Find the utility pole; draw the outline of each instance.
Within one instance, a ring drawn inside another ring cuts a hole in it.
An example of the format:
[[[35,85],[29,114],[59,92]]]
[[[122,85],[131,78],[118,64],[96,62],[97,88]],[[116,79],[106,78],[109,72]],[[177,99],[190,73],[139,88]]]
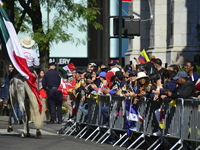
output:
[[[121,66],[122,64],[122,0],[119,0],[119,62]]]
[[[110,35],[109,30],[110,28],[109,23],[110,19],[109,21],[110,11],[110,0],[103,0],[103,47],[102,45],[103,51],[103,62],[104,64],[108,64],[110,59],[110,41],[109,37]]]

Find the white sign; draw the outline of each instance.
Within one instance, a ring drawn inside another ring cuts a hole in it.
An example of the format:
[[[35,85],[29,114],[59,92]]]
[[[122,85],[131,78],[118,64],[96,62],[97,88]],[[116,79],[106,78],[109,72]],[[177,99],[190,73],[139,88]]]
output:
[[[61,65],[69,64],[71,59],[65,58],[50,58],[49,61],[49,63],[53,62],[57,62],[58,60],[58,64]]]

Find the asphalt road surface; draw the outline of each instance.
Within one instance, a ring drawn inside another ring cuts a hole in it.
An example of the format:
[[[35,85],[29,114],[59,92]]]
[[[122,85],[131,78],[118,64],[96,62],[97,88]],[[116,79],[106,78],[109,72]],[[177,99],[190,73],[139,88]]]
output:
[[[57,131],[64,125],[56,124],[44,124],[43,128],[41,129],[42,135],[42,137],[38,138],[37,138],[35,133],[36,131],[33,125],[33,123],[30,123],[30,129],[31,137],[23,138],[20,137],[20,135],[23,131],[23,125],[13,125],[13,132],[8,133],[7,130],[7,121],[8,117],[4,116],[0,116],[0,150],[47,150],[45,149],[52,150],[124,150],[127,148],[117,146],[113,147],[112,145],[105,143],[102,144],[98,143],[96,145],[96,141],[91,142],[91,140],[85,141],[85,139],[84,138],[80,139],[79,138],[75,138],[75,136],[63,136],[63,134],[57,134]]]

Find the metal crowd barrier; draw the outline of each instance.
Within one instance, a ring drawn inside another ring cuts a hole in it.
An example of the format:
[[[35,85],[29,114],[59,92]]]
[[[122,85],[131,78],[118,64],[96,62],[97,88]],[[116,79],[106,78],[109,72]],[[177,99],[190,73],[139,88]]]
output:
[[[195,150],[200,149],[199,142],[200,144],[200,99],[177,99],[174,104],[169,105],[172,99],[164,99],[162,103],[155,101],[151,99],[142,98],[137,105],[137,110],[140,115],[144,120],[136,122],[136,131],[133,132],[134,141],[129,145],[127,149],[134,147],[135,150],[140,147],[144,143],[148,145],[148,150],[152,149],[156,150],[162,145],[167,145],[170,150],[175,149],[180,149],[186,147],[188,142],[192,143],[190,144]],[[124,133],[118,139],[113,145],[114,146],[120,143],[120,147],[130,139],[127,137],[126,128],[126,118],[125,103],[127,100],[132,101],[129,99],[125,99],[125,97],[113,96],[100,96],[96,99],[92,98],[87,99],[88,107],[88,115],[84,115],[77,105],[77,109],[76,120],[73,126],[68,129],[64,135],[70,136],[76,129],[77,124],[83,124],[86,126],[81,129],[75,137],[76,139],[79,135],[81,139],[87,132],[88,134],[85,140],[92,139],[93,142],[97,138],[97,143],[101,142],[101,144],[105,142],[112,134],[115,134],[115,131],[120,131]],[[158,121],[154,112],[159,109],[162,109],[164,116],[164,128],[160,129]],[[101,113],[101,108],[108,105],[109,121],[109,125],[106,127],[103,126],[106,122]],[[152,134],[158,130],[159,128],[162,133],[160,136],[155,136]],[[82,105],[81,101],[78,106]],[[170,139],[172,139],[172,143]]]
[[[184,145],[188,146],[183,142],[188,141],[191,143],[191,149],[195,149],[196,147],[196,150],[200,149],[200,100],[198,99],[181,99],[183,107],[182,112],[181,130],[181,139],[177,143],[181,145],[180,149],[181,148],[185,146]]]

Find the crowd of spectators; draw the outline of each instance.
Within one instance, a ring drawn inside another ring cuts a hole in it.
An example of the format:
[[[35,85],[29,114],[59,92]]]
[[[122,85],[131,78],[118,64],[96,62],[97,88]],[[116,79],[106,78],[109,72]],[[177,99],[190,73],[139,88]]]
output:
[[[132,64],[125,65],[124,67],[120,66],[117,61],[112,61],[109,65],[103,64],[99,66],[94,63],[89,63],[87,69],[73,69],[73,75],[68,78],[76,84],[69,89],[68,88],[69,98],[70,102],[73,102],[73,99],[80,99],[80,103],[76,104],[79,109],[83,110],[87,115],[87,106],[86,101],[88,96],[96,94],[103,95],[114,95],[127,97],[133,99],[133,105],[137,105],[138,101],[143,97],[151,98],[153,101],[157,101],[159,103],[166,98],[176,99],[177,98],[182,98],[186,99],[194,97],[200,97],[200,76],[196,72],[196,65],[193,61],[188,61],[181,67],[177,65],[173,64],[166,68],[162,67],[162,61],[158,58],[152,57],[149,63],[143,64],[138,64],[135,66]],[[102,113],[106,119],[108,119],[107,108],[102,108]],[[70,115],[71,117],[75,117],[74,116],[72,109],[68,109],[71,110]],[[69,107],[73,107],[72,103]]]

